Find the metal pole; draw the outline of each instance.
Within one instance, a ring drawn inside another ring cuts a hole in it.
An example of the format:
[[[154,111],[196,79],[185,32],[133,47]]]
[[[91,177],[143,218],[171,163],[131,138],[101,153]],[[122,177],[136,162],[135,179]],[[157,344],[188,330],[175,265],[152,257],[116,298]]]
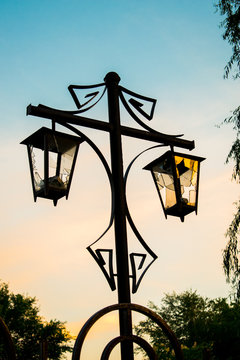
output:
[[[127,238],[126,219],[126,203],[124,186],[123,171],[122,145],[121,140],[121,128],[120,119],[119,98],[118,85],[120,78],[116,73],[111,72],[106,75],[104,80],[106,84],[108,93],[108,100],[109,122],[112,127],[110,133],[111,161],[114,187],[115,216],[114,220],[115,232],[116,260],[117,266],[118,301],[120,303],[131,303],[129,277],[128,250]],[[132,323],[131,312],[128,310],[119,310],[120,335],[124,336],[128,336],[132,335]],[[125,341],[121,343],[121,356],[122,360],[133,360],[133,344],[129,341]]]

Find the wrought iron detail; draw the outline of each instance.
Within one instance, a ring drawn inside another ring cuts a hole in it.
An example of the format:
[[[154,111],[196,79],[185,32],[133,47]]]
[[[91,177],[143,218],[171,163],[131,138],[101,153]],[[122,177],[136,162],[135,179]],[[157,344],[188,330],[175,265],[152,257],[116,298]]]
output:
[[[113,339],[108,343],[103,351],[102,355],[100,360],[108,360],[111,353],[115,346],[120,343],[124,341],[130,341],[139,345],[147,354],[150,360],[158,360],[158,356],[153,348],[147,341],[140,337],[135,335],[130,335],[132,336],[119,336]]]
[[[79,110],[77,111],[69,111],[73,114],[82,113],[89,110],[90,109],[96,105],[101,99],[105,93],[106,89],[105,82],[100,84],[86,86],[78,85],[69,85],[68,89],[76,105]],[[87,90],[95,88],[100,88],[104,87],[104,88],[101,94],[100,91],[96,91],[88,93],[83,97],[82,95],[80,98],[83,99],[83,102],[79,100],[79,96],[77,96],[76,91],[77,90]],[[90,106],[86,107],[85,106],[91,103],[98,95],[99,95],[98,99],[93,103]]]
[[[93,257],[101,269],[112,291],[113,291],[117,288],[116,287],[113,270],[113,250],[111,249],[98,249],[95,251],[92,250],[90,246],[86,248],[87,249]],[[108,262],[106,263],[102,254],[103,253],[107,253],[108,255]]]
[[[100,267],[112,291],[116,289],[115,278],[114,278],[112,261],[113,255],[113,250],[106,249],[105,251],[109,253],[109,263],[103,263],[102,254],[97,250],[93,250],[93,245],[101,239],[106,234],[113,224],[114,216],[114,190],[112,174],[106,159],[96,145],[84,134],[66,121],[62,121],[60,116],[54,114],[56,110],[43,105],[39,105],[39,108],[45,111],[51,110],[53,113],[52,119],[54,123],[57,123],[69,129],[81,137],[82,141],[86,141],[99,157],[107,173],[111,189],[112,198],[111,205],[112,203],[109,223],[106,229],[92,244],[87,247],[87,249]],[[132,273],[129,278],[132,278],[132,293],[136,293],[143,278],[148,269],[157,258],[157,256],[150,248],[142,238],[133,221],[127,205],[126,206],[126,216],[130,226],[138,240],[149,255],[152,258],[145,267],[147,254],[144,254],[145,259],[138,268],[135,264],[136,257],[134,253],[130,255],[130,264],[132,269]],[[160,147],[165,145],[157,145],[145,150],[136,156],[129,165],[126,171],[124,180],[125,182],[125,194],[126,192],[126,183],[129,171],[135,160],[146,151],[156,147]],[[90,92],[87,96],[92,98],[81,105],[75,96],[75,102],[78,107],[85,106],[97,96],[97,92]],[[71,90],[73,94],[75,88],[80,89],[90,89],[105,85],[103,84],[98,84],[100,85],[84,86],[71,85]],[[119,87],[129,94],[144,100],[154,101],[155,100],[134,93],[121,87]],[[130,99],[135,108],[140,107],[140,103],[133,99]],[[76,112],[57,110],[56,114],[63,114],[74,113]],[[152,109],[150,114],[148,114],[149,119],[153,115],[154,107],[156,105],[152,105]],[[102,94],[97,101],[98,102],[105,92],[105,87]],[[82,110],[87,111],[90,107]],[[95,102],[91,107],[97,103]],[[142,271],[140,275],[138,274]]]
[[[138,124],[148,131],[153,133],[164,134],[157,131],[153,129],[144,123],[139,117],[132,109],[129,105],[129,103],[131,104],[134,109],[146,119],[150,121],[151,120],[152,120],[157,100],[152,98],[141,95],[131,91],[121,86],[119,86],[119,96],[122,102],[122,103],[129,114]],[[144,103],[137,101],[135,98],[142,100],[150,105],[150,111],[146,111],[141,108],[144,106]],[[128,101],[124,95],[124,94],[128,94],[128,95],[132,96]],[[176,137],[174,138],[183,136],[183,134],[178,134],[180,135],[171,135],[169,136]]]
[[[128,209],[127,210],[127,217],[129,224],[131,227],[138,240],[144,248],[149,255],[150,255],[152,259],[149,263],[143,270],[141,274],[137,280],[137,273],[136,269],[135,260],[136,256],[140,256],[142,257],[142,261],[140,263],[137,270],[141,270],[145,261],[147,256],[146,254],[142,254],[132,253],[130,255],[130,259],[132,270],[132,276],[131,274],[132,280],[132,293],[136,293],[141,282],[143,278],[147,271],[153,263],[158,257],[157,256],[150,248],[143,239],[136,227],[133,221]]]
[[[119,86],[121,93],[121,100],[122,100],[125,107],[131,116],[132,111],[127,102],[123,94],[125,93],[131,96],[133,97],[131,98],[130,98],[128,102],[145,118],[150,121],[153,117],[155,107],[157,100],[152,98],[141,95],[127,89],[121,86]],[[146,112],[141,108],[145,105],[144,104],[136,100],[136,98],[144,101],[151,105],[150,106],[150,111]]]
[[[126,214],[129,224],[138,240],[146,251],[152,258],[152,259],[149,263],[145,268],[143,268],[146,258],[147,255],[145,254],[134,253],[130,254],[130,260],[132,271],[132,275],[130,276],[132,279],[132,293],[136,293],[141,282],[145,274],[150,267],[157,258],[157,256],[150,248],[146,243],[139,232],[133,221],[129,211],[128,205],[126,199]],[[144,153],[152,149],[161,147],[164,145],[157,145],[152,147],[151,147],[144,150],[140,153],[132,160],[127,169],[125,173],[124,180],[125,188],[125,192],[126,194],[126,189],[128,176],[131,168],[136,160]],[[137,268],[135,260],[137,256],[142,258]],[[140,269],[144,269],[139,277],[137,277],[137,270],[142,270]]]
[[[72,356],[72,360],[80,360],[83,344],[88,333],[97,321],[105,315],[111,312],[117,310],[122,311],[133,312],[132,311],[140,313],[146,316],[152,320],[164,333],[169,340],[174,352],[176,360],[183,360],[183,356],[181,348],[176,336],[167,323],[157,314],[151,310],[143,306],[137,304],[129,303],[124,303],[120,304],[115,304],[102,309],[97,312],[89,318],[80,331],[75,342]],[[139,345],[145,350],[148,349],[147,352],[149,356],[150,360],[155,360],[154,354],[155,352],[151,351],[149,347],[152,348],[150,344],[147,346],[145,341],[141,338],[137,336],[133,335],[128,336],[126,335],[115,338],[108,343],[103,351],[102,355],[101,360],[107,360],[113,348],[119,343],[125,341],[130,341]]]
[[[150,121],[153,117],[156,104],[157,100],[152,98],[141,95],[127,89],[119,85],[119,96],[125,108],[131,117],[142,127],[151,133],[153,133],[165,136],[166,134],[160,132],[153,129],[147,125],[140,119],[138,114],[142,115],[146,119]],[[101,84],[89,85],[69,85],[68,89],[78,110],[57,110],[58,112],[62,112],[66,114],[70,114],[75,115],[80,114],[89,110],[92,108],[101,100],[105,93],[107,88],[105,83],[99,83]],[[99,88],[99,90],[87,92],[87,93],[82,92],[81,94],[77,94],[77,90],[89,90],[96,89]],[[56,109],[40,104],[41,107],[50,110],[56,110]],[[167,135],[175,138],[182,137],[183,133],[178,135]],[[144,105],[148,104],[150,107],[149,111],[143,109]],[[126,94],[132,97],[127,101]],[[135,99],[143,100],[141,102]]]
[[[114,206],[113,197],[114,189],[111,172],[107,162],[105,158],[101,152],[95,144],[85,135],[78,129],[71,125],[66,123],[62,124],[59,120],[58,123],[63,125],[70,130],[74,132],[78,135],[85,141],[86,141],[95,152],[98,156],[102,163],[107,173],[109,182],[111,189],[112,198],[111,203],[111,212],[108,226],[105,230],[92,244],[87,247],[87,249],[99,266],[103,273],[112,291],[116,290],[116,286],[113,271],[113,250],[109,249],[102,249],[92,250],[92,246],[100,240],[108,231],[111,227],[113,223],[114,215]],[[109,254],[108,261],[108,265],[105,261],[102,255],[102,252],[105,252]]]
[[[138,281],[137,278],[137,270],[141,270],[142,269],[146,259],[147,255],[145,254],[135,253],[131,253],[130,256],[130,260],[132,271],[132,293],[136,293],[142,279],[147,269],[143,272]],[[140,265],[136,266],[136,259],[139,258],[141,259],[139,264]]]

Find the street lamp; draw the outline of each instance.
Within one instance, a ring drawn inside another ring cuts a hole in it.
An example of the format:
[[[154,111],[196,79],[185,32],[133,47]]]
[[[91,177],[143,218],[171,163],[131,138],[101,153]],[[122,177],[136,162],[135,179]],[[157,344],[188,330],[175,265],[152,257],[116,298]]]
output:
[[[99,311],[88,320],[79,333],[74,346],[72,360],[80,360],[82,346],[87,333],[97,320],[110,311],[119,310],[119,324],[120,336],[113,339],[106,345],[102,353],[101,360],[107,360],[112,350],[117,344],[121,344],[121,360],[134,360],[133,343],[140,345],[147,353],[151,360],[158,358],[154,350],[146,341],[132,334],[132,312],[136,311],[148,316],[159,326],[169,339],[178,360],[183,359],[180,345],[175,335],[163,319],[148,309],[136,304],[131,303],[130,281],[132,284],[132,294],[137,291],[145,273],[157,258],[156,254],[151,250],[140,234],[129,212],[126,196],[126,184],[129,171],[134,161],[144,152],[156,147],[170,147],[171,150],[144,168],[152,172],[166,216],[170,215],[179,216],[183,222],[185,215],[197,209],[199,168],[202,158],[174,152],[174,146],[190,150],[194,149],[194,141],[182,139],[180,135],[170,135],[161,133],[152,129],[146,124],[146,120],[151,120],[155,109],[156,100],[133,92],[119,85],[120,77],[114,72],[110,72],[105,77],[103,83],[89,86],[70,85],[69,90],[78,110],[66,111],[50,108],[43,105],[34,106],[28,105],[27,114],[52,120],[52,129],[42,128],[21,143],[27,145],[28,150],[34,198],[41,197],[53,200],[55,206],[60,198],[68,195],[77,154],[79,144],[84,141],[93,149],[103,165],[107,173],[111,188],[112,200],[112,208],[108,228],[87,248],[101,269],[111,289],[118,291],[118,304],[110,306]],[[131,161],[124,175],[122,141],[123,136],[152,142],[156,144],[140,153]],[[78,127],[91,128],[109,133],[110,143],[111,164],[109,164],[100,150]],[[96,105],[104,95],[106,91],[108,99],[108,122],[84,117],[81,114]],[[141,245],[144,252],[134,252],[129,254],[127,236],[127,221]],[[114,250],[96,246],[114,224],[115,246],[115,261],[113,261]],[[120,101],[131,117],[140,125],[141,129],[123,126],[120,117]],[[44,150],[44,157],[41,176],[37,169],[36,155],[33,150]],[[76,136],[60,133],[55,130],[56,123],[73,132]],[[52,173],[50,167],[50,155],[54,155],[55,159]],[[162,197],[165,190],[166,198]],[[80,96],[84,92],[86,96]],[[171,190],[171,201],[169,196]]]
[[[200,166],[200,162],[204,160],[204,158],[172,151],[167,151],[166,153],[143,168],[151,171],[155,183],[166,218],[169,215],[180,217],[181,221],[183,222],[186,215],[194,211],[197,212],[199,184]]]
[[[54,130],[43,127],[20,143],[27,146],[28,156],[31,176],[34,199],[36,201],[37,197],[39,197],[53,200],[54,205],[56,206],[59,199],[65,196],[68,197],[79,146],[82,141],[80,137],[70,135]]]

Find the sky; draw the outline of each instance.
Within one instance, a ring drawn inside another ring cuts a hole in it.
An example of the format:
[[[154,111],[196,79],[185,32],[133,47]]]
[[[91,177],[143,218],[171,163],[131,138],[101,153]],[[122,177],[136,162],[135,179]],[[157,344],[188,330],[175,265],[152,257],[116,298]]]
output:
[[[81,145],[68,201],[60,199],[57,208],[49,201],[40,199],[34,204],[26,149],[20,142],[42,126],[52,126],[48,120],[25,115],[27,104],[44,104],[58,109],[75,110],[75,105],[67,89],[70,84],[87,85],[101,83],[109,71],[116,71],[121,79],[121,85],[136,93],[158,99],[153,120],[148,125],[154,129],[169,134],[184,134],[184,139],[195,140],[196,146],[192,153],[207,159],[202,163],[198,215],[190,214],[183,223],[177,218],[165,218],[150,174],[141,168],[166,150],[160,149],[142,155],[135,163],[130,173],[127,188],[127,201],[134,221],[144,239],[158,257],[145,276],[137,293],[132,296],[132,302],[146,306],[150,300],[159,305],[165,293],[180,292],[191,289],[196,290],[200,295],[212,298],[229,296],[231,288],[226,282],[222,267],[222,252],[226,244],[225,233],[234,213],[234,201],[238,200],[238,185],[231,181],[232,164],[224,164],[235,135],[230,126],[217,127],[239,104],[240,81],[223,79],[224,67],[231,54],[231,48],[222,38],[221,19],[211,0],[148,0],[94,0],[90,2],[78,0],[2,0],[0,7],[0,49],[1,165],[1,246],[0,279],[8,283],[11,291],[38,298],[41,314],[46,320],[55,319],[66,321],[67,328],[76,336],[85,321],[99,309],[117,302],[117,293],[111,291],[100,270],[86,249],[107,227],[110,214],[110,189],[104,168],[88,144]],[[109,339],[117,334],[117,317],[115,313],[102,320],[91,333],[81,359],[94,360]],[[124,168],[140,151],[152,145],[143,141],[123,138]],[[93,140],[109,160],[109,137],[99,131],[81,128],[83,132]],[[107,121],[106,99],[102,99],[86,116]],[[101,247],[114,249],[114,236],[112,228],[101,241]],[[128,227],[129,251],[138,251],[140,246]],[[138,127],[122,107],[121,118],[124,125]],[[119,356],[117,349],[110,358],[117,360]]]

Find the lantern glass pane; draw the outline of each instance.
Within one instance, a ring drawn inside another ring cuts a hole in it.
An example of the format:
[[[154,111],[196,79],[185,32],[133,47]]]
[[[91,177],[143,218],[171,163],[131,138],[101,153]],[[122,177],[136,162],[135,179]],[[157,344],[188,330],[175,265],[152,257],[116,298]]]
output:
[[[167,209],[175,205],[176,205],[176,194],[174,190],[169,190],[167,187],[165,190],[165,209]]]
[[[52,153],[49,153],[49,177],[54,177],[56,173],[57,163],[57,155],[58,154],[50,152]]]
[[[64,153],[61,158],[60,173],[59,175],[62,181],[66,187],[67,187],[69,180],[70,175],[73,162],[73,160],[76,150],[77,146],[73,146],[73,147]]]
[[[69,148],[69,142],[64,142],[59,147],[58,143],[59,137],[58,139],[50,134],[48,137],[48,153],[49,157],[48,180],[48,193],[51,194],[58,192],[65,192],[67,188],[72,167],[74,157],[77,146],[71,144],[72,148]],[[43,155],[44,151],[38,148],[31,146],[30,150],[32,161],[33,170],[34,186],[35,190],[38,195],[43,194],[45,186],[44,169],[44,157]],[[67,151],[62,154],[55,151],[62,150]]]
[[[42,190],[44,187],[44,164],[43,151],[32,146],[30,146],[30,151],[32,162],[33,171],[34,187],[36,192]]]
[[[175,205],[176,205],[176,197],[175,192],[174,181],[171,164],[169,160],[170,159],[164,159],[164,161],[160,163],[153,167],[153,174],[158,187],[159,192],[163,202],[164,208],[166,209]]]
[[[196,202],[197,182],[197,177],[199,166],[199,161],[179,156],[175,156],[174,158],[175,160],[177,177],[179,178],[181,189],[182,199],[181,199],[184,204],[191,206],[196,206]]]
[[[57,164],[61,162],[61,154],[50,152],[49,155],[49,173],[48,184],[49,190],[57,191],[61,190],[61,191],[66,189],[66,186],[63,180],[59,171],[59,164]]]
[[[72,139],[70,139],[54,133],[52,133],[47,135],[47,139],[49,155],[49,174],[48,185],[49,191],[53,194],[60,191],[63,195],[66,192],[68,185],[74,157],[77,147],[76,143],[73,143]]]

